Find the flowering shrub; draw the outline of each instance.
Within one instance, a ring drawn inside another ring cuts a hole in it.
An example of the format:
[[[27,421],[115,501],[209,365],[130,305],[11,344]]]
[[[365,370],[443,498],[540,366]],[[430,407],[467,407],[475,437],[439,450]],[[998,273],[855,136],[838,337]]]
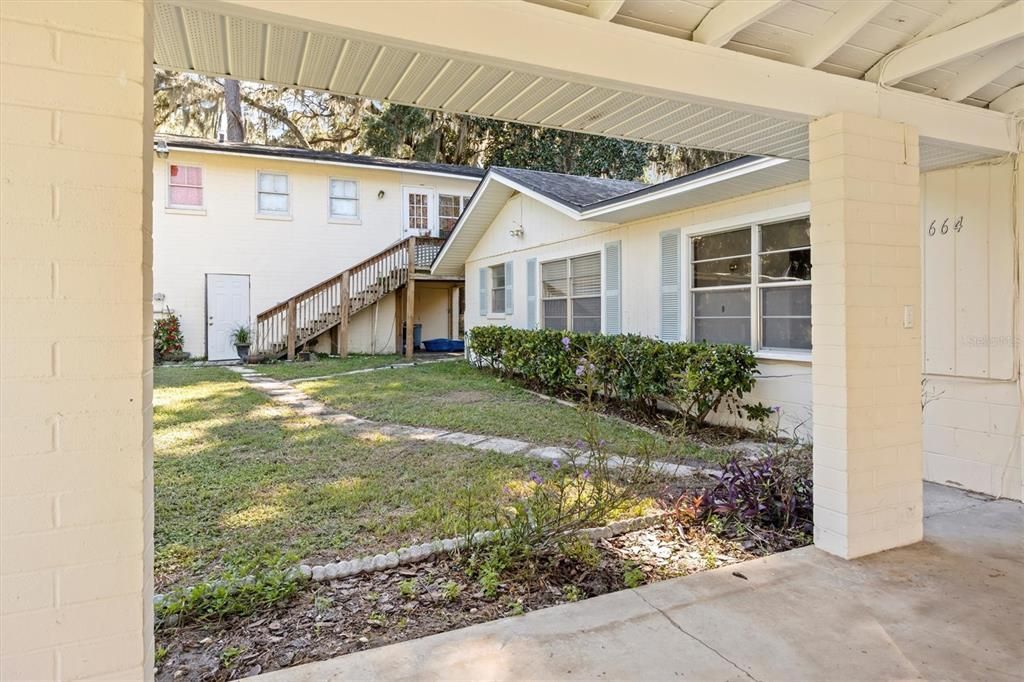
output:
[[[659,399],[673,404],[692,423],[700,424],[721,405],[737,406],[740,399],[753,388],[758,371],[756,361],[750,349],[742,345],[695,343],[671,343],[636,335],[581,334],[554,330],[525,330],[506,327],[481,326],[472,330],[469,346],[478,365],[491,367],[504,374],[521,378],[543,389],[559,393],[578,392],[578,384],[584,370],[590,373],[596,392],[608,399],[616,400],[640,413],[654,415]],[[586,358],[587,366],[581,368],[581,358]]]
[[[173,353],[180,353],[183,348],[183,336],[180,326],[180,321],[177,315],[171,313],[160,319],[154,320],[154,348],[161,356]]]

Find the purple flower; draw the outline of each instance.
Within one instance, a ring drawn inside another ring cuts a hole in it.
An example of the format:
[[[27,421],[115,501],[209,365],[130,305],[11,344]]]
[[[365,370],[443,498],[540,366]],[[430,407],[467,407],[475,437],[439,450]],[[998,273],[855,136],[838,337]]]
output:
[[[585,470],[582,475],[585,480],[589,479],[591,474],[590,473],[589,469]]]
[[[578,365],[575,372],[577,377],[582,377],[585,371],[584,365],[580,364],[582,365]]]
[[[780,406],[773,406],[770,411],[773,413],[778,413],[782,410]]]
[[[504,486],[502,490],[503,494],[505,495],[509,495],[511,494],[511,490],[508,486]]]
[[[552,460],[551,464],[552,468],[556,469],[556,470],[560,468],[561,465],[559,460],[555,459],[556,460]]]
[[[580,450],[584,449],[585,445],[586,445],[583,440],[577,440],[575,444],[576,449],[580,449]]]
[[[600,446],[598,447],[603,447],[607,445],[607,441],[604,439],[600,439],[598,445]]]
[[[563,347],[566,351],[568,351],[571,343],[569,338],[564,336],[561,340]]]
[[[529,475],[529,479],[536,484],[542,484],[544,480],[536,471],[531,471]]]

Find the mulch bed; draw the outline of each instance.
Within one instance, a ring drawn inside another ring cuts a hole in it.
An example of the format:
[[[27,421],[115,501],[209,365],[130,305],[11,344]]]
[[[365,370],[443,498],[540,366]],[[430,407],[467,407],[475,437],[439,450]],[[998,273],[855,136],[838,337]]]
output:
[[[697,527],[684,530],[672,522],[598,542],[598,561],[585,564],[560,554],[538,560],[528,575],[517,575],[501,584],[497,598],[486,598],[478,582],[469,577],[456,556],[376,573],[310,585],[286,603],[253,616],[231,618],[221,622],[157,630],[158,680],[229,680],[472,625],[626,588],[626,571],[642,572],[642,582],[662,580],[730,564],[789,547],[789,541],[773,547],[750,538],[724,540]]]

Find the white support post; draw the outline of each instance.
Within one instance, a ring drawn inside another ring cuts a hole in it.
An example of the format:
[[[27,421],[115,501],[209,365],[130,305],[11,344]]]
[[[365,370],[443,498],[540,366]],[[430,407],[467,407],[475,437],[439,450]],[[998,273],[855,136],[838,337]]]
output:
[[[918,132],[909,126],[858,114],[840,113],[817,120],[810,125],[811,233],[813,268],[812,310],[813,346],[812,352],[815,545],[829,552],[848,559],[919,541],[922,537],[922,425],[920,399],[921,358],[920,307],[921,294]]]

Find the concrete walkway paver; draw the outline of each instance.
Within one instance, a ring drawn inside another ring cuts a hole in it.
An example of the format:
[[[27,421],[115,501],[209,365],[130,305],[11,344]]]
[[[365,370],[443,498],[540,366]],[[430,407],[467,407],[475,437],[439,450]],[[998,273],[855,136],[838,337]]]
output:
[[[564,448],[527,442],[522,440],[423,427],[375,422],[344,413],[312,398],[291,384],[271,378],[247,367],[231,367],[230,369],[241,375],[252,386],[268,395],[275,401],[288,406],[301,414],[317,418],[336,426],[357,437],[370,438],[382,436],[412,440],[434,440],[467,446],[479,450],[508,454],[520,454],[528,457],[550,461],[567,459],[570,453]],[[685,477],[700,473],[711,475],[721,474],[720,470],[712,468],[697,469],[688,465],[669,462],[653,461],[651,467],[654,471],[668,476]],[[624,467],[630,460],[616,457],[609,459],[609,467]]]
[[[925,497],[927,512],[925,542],[853,561],[843,561],[811,547],[622,592],[267,674],[260,678],[269,682],[404,680],[758,680],[857,680],[910,679],[1021,680],[1024,636],[1024,506],[1016,502],[979,500],[957,490],[928,484]]]

